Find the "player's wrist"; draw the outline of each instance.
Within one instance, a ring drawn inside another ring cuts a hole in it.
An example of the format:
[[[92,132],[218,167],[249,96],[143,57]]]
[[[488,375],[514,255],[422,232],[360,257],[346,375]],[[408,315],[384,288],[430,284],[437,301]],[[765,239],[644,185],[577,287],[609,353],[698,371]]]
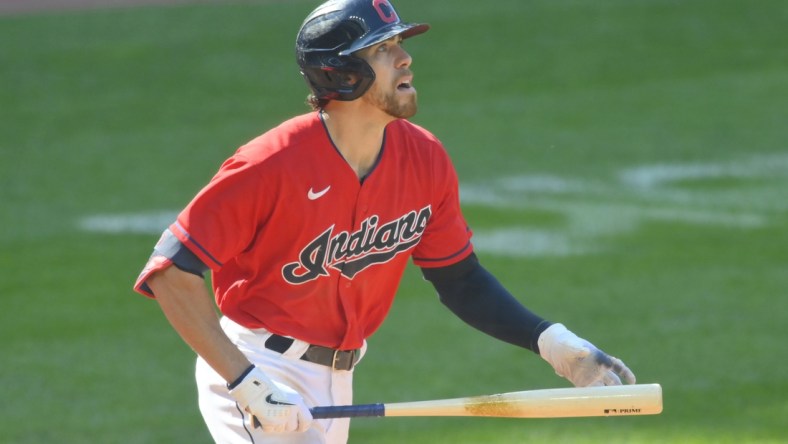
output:
[[[569,336],[574,336],[562,323],[555,323],[546,328],[539,336],[537,343],[540,355],[543,358],[552,364],[554,359],[553,352],[557,344],[562,341],[566,342]]]
[[[542,320],[534,329],[531,336],[531,345],[530,349],[537,354],[541,355],[539,343],[539,339],[541,338],[543,333],[550,327],[555,324],[551,322],[546,320]]]
[[[229,393],[238,403],[244,410],[249,410],[250,405],[257,403],[257,400],[263,399],[267,396],[278,391],[271,380],[258,368],[252,365],[251,370],[241,377],[237,384],[230,389],[228,385]]]
[[[252,364],[250,364],[236,379],[231,382],[227,383],[227,389],[231,390],[235,389],[256,367]]]

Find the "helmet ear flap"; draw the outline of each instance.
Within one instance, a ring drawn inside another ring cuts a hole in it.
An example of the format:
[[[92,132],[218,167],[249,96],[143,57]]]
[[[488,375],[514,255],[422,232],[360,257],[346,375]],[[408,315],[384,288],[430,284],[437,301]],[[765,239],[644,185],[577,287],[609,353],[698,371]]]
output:
[[[313,67],[306,67],[301,71],[307,83],[317,97],[333,100],[350,101],[357,99],[367,91],[374,81],[375,75],[371,67],[363,60],[351,56],[342,58],[342,67],[327,66],[323,63]],[[332,65],[337,65],[336,60],[332,60]]]
[[[360,80],[359,76],[352,73],[343,73],[339,74],[339,78],[340,76],[339,84],[341,88],[353,88]]]

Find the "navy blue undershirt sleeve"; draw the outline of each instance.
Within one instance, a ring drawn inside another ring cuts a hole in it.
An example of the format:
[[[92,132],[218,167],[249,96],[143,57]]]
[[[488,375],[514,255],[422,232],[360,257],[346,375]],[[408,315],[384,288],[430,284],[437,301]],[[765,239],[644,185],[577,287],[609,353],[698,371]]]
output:
[[[537,341],[540,334],[552,324],[527,309],[504,288],[497,279],[480,264],[474,253],[467,258],[452,266],[436,268],[422,268],[423,277],[433,284],[442,303],[463,321],[475,328],[495,338],[539,353]]]
[[[169,258],[176,267],[183,271],[202,277],[209,267],[203,262],[192,252],[167,228],[154,249],[154,255],[159,255]]]

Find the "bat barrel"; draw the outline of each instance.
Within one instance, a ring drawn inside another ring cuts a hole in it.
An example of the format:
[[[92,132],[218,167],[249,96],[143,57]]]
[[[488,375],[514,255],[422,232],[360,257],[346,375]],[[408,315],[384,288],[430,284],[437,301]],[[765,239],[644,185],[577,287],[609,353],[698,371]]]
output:
[[[549,418],[572,417],[640,415],[657,414],[662,411],[662,396],[661,387],[657,384],[643,384],[600,387],[547,389],[498,394],[494,395],[452,399],[386,404],[386,416],[475,416],[525,418]]]

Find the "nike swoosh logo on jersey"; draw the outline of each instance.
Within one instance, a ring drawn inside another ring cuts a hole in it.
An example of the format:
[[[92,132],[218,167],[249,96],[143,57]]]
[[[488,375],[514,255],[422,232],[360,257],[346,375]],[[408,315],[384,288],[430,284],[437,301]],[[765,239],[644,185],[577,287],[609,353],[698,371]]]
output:
[[[315,193],[311,187],[308,192],[308,196],[309,200],[314,200],[318,199],[328,192],[331,187],[330,185],[323,190],[316,192]]]

